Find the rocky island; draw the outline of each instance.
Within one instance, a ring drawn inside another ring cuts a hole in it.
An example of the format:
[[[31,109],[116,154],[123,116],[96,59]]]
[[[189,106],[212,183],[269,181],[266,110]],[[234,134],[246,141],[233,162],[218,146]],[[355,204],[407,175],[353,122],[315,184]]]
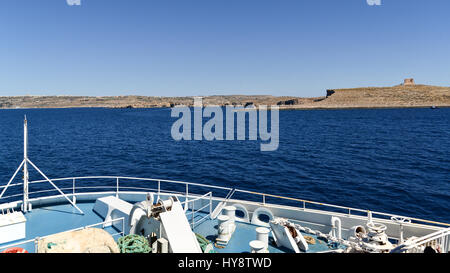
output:
[[[406,79],[402,84],[391,87],[368,87],[345,89],[327,89],[325,96],[309,98],[286,96],[252,95],[203,96],[203,105],[241,105],[245,106],[252,105],[277,105],[282,109],[329,109],[352,108],[393,108],[416,107],[450,107],[450,87],[444,87],[415,84],[413,79]],[[103,96],[99,97],[89,96],[5,96],[0,98],[0,109],[32,108],[73,108],[92,107],[115,108],[161,108],[182,105],[193,106],[193,97],[166,97],[144,96]]]

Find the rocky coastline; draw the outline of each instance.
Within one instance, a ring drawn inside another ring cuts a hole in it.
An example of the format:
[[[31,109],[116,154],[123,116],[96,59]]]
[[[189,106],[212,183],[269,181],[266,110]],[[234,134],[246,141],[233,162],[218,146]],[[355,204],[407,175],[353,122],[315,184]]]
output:
[[[327,89],[325,96],[309,98],[286,96],[252,95],[203,96],[203,105],[217,105],[221,106],[232,105],[252,106],[267,105],[278,105],[280,109],[292,110],[297,109],[340,109],[363,108],[397,108],[432,107],[436,108],[443,107],[450,107],[450,87],[443,87],[426,85],[402,84],[391,87],[369,87],[345,89]],[[104,96],[100,97],[88,96],[2,96],[0,100],[0,109],[47,108],[89,108],[93,107],[106,108],[167,108],[182,105],[193,106],[194,97],[165,97],[143,96]]]

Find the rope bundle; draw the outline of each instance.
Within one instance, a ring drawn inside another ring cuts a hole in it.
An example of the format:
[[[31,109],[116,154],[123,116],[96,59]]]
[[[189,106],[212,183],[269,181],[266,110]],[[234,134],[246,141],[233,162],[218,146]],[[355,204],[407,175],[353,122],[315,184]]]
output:
[[[121,253],[150,253],[151,249],[148,240],[143,236],[132,234],[118,238],[118,245]]]
[[[215,253],[215,252],[212,247],[212,246],[208,249],[207,250],[208,245],[212,244],[210,242],[210,241],[203,236],[197,233],[195,233],[196,236],[203,253],[207,253],[205,252],[211,253]]]

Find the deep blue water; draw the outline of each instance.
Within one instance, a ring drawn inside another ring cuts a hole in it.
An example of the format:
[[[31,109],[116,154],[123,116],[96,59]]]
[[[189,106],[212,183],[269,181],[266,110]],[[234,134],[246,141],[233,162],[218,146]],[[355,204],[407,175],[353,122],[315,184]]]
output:
[[[450,109],[315,110],[305,111],[280,111],[280,139],[279,150],[272,152],[261,152],[259,141],[174,141],[171,136],[171,127],[176,118],[170,118],[170,109],[19,109],[0,111],[0,184],[6,184],[23,157],[23,115],[28,115],[30,138],[29,158],[51,178],[96,175],[131,176],[178,180],[226,186],[318,201],[334,204],[416,217],[445,222],[450,222]],[[31,179],[42,179],[35,173],[31,173]]]

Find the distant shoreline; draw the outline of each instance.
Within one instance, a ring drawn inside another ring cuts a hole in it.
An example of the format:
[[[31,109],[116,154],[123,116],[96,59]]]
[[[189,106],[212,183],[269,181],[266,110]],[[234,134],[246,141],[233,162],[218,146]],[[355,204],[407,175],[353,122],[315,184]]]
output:
[[[370,107],[356,106],[354,107],[327,107],[307,108],[280,108],[280,110],[285,110],[287,111],[294,110],[338,110],[367,109],[419,109],[432,109],[431,106],[382,106]],[[450,105],[446,105],[444,106],[436,106],[435,110],[436,109],[445,108],[450,108]]]
[[[432,106],[388,106],[366,107],[362,106],[346,107],[291,107],[279,107],[279,111],[298,111],[321,110],[361,110],[394,109],[425,109],[437,110],[443,108],[450,108],[450,105],[446,105],[442,106],[437,106],[433,109]],[[86,107],[81,106],[79,107],[45,107],[23,108],[0,108],[0,111],[5,110],[37,110],[41,109],[45,110],[56,109],[114,109],[118,110],[131,109],[171,109],[171,107],[151,107],[129,108],[118,108],[104,107],[98,106]],[[248,108],[244,109],[236,109],[236,111],[247,111],[258,110],[258,108]],[[272,109],[268,106],[267,109],[269,111]],[[190,105],[189,108],[193,108]]]
[[[450,87],[444,87],[424,85],[400,85],[391,87],[369,87],[345,89],[328,89],[325,96],[308,98],[288,96],[254,95],[240,95],[206,96],[202,97],[203,105],[234,106],[247,106],[278,105],[280,110],[309,110],[332,109],[375,109],[398,108],[429,108],[433,106],[440,108],[450,107]],[[169,108],[182,105],[193,106],[194,97],[167,97],[145,96],[104,96],[100,97],[88,96],[2,96],[0,100],[0,109],[31,109],[78,108]]]

